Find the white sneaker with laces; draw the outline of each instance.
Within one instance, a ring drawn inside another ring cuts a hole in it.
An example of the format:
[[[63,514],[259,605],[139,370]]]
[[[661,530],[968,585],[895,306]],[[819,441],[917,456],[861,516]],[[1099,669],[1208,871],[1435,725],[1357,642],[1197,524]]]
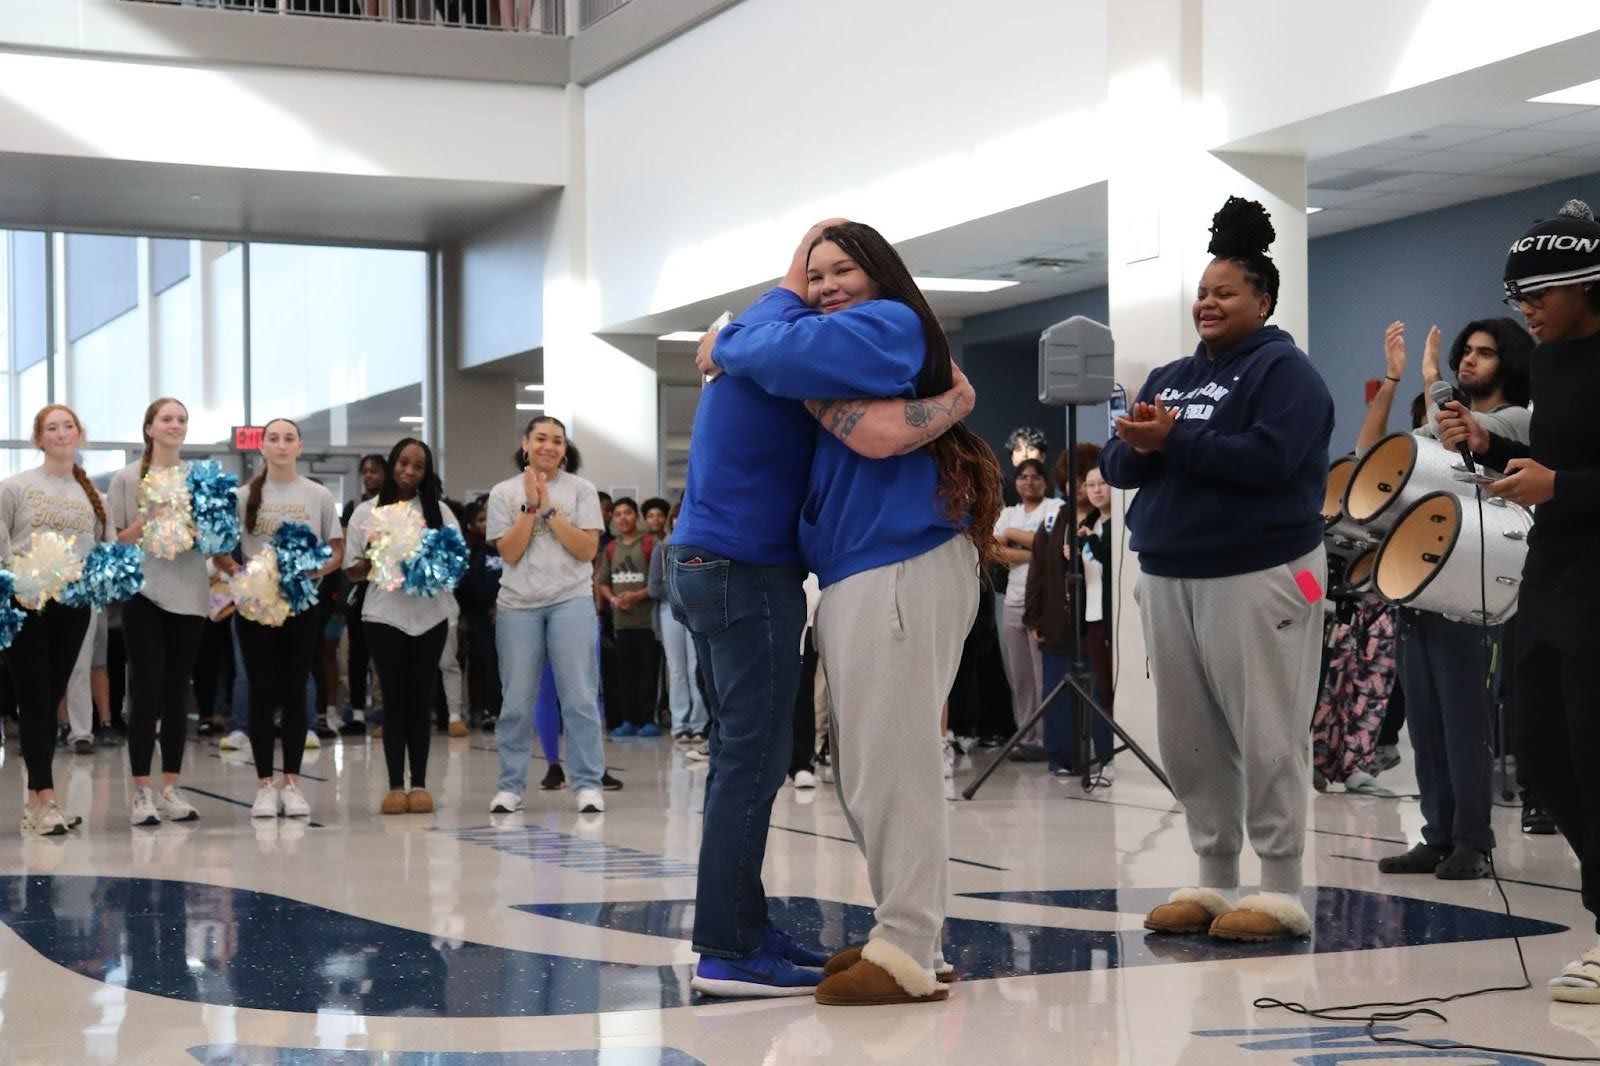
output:
[[[320,740],[317,736],[314,730],[308,730],[306,735],[305,746],[306,749],[319,749],[321,745]]]
[[[281,812],[282,806],[278,790],[269,781],[260,785],[257,796],[251,808],[251,818],[277,818]]]
[[[56,800],[34,805],[33,834],[40,836],[57,836],[67,834],[69,827],[68,819]]]
[[[199,816],[197,811],[186,799],[176,785],[168,785],[156,798],[156,809],[164,821],[181,822],[197,820]]]
[[[25,802],[23,808],[19,829],[21,835],[28,836],[33,834],[37,804]]]
[[[236,729],[227,734],[219,743],[219,747],[223,750],[243,750],[249,746],[249,737],[244,731]]]
[[[792,781],[793,787],[797,790],[811,790],[816,788],[818,783],[815,774],[810,771],[802,769],[795,774]]]
[[[578,809],[582,813],[602,813],[606,810],[602,792],[598,789],[587,788],[578,790],[576,800]]]
[[[288,780],[280,791],[283,812],[286,817],[310,817],[310,807],[294,780]]]
[[[507,814],[514,813],[522,809],[523,801],[521,795],[508,791],[498,791],[490,803],[490,814]]]
[[[146,826],[159,825],[161,820],[157,810],[152,789],[147,786],[135,788],[131,804],[129,821],[131,826]]]

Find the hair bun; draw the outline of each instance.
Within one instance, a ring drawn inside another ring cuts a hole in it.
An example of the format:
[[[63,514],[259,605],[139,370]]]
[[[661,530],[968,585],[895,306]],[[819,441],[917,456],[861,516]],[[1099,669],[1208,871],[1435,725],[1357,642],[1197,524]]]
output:
[[[1261,203],[1231,195],[1221,209],[1214,215],[1210,231],[1213,236],[1207,249],[1213,256],[1231,258],[1264,255],[1275,239],[1276,235],[1270,216]]]
[[[1558,217],[1569,217],[1591,222],[1595,221],[1595,215],[1587,203],[1579,199],[1569,199],[1558,212]]]

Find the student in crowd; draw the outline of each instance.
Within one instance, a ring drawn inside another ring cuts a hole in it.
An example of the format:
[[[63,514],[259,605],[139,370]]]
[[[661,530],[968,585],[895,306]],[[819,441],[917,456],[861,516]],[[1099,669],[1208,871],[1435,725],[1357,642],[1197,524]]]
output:
[[[187,710],[196,656],[211,597],[204,554],[189,549],[168,560],[144,553],[144,589],[121,605],[128,656],[131,703],[128,750],[133,783],[130,823],[136,826],[197,819],[199,814],[178,789],[187,734]],[[142,425],[144,448],[140,461],[119,470],[110,482],[110,517],[121,543],[139,544],[146,531],[147,519],[140,511],[141,489],[148,474],[172,470],[187,478],[188,466],[179,455],[188,430],[188,410],[179,400],[161,397],[147,407]],[[152,788],[150,780],[158,723],[163,774],[160,792]]]
[[[60,836],[81,824],[81,818],[64,813],[56,799],[52,769],[55,746],[57,712],[90,624],[90,608],[67,606],[54,599],[37,610],[26,610],[26,619],[4,656],[18,702],[20,739],[27,782],[27,796],[21,822],[23,836]],[[102,499],[75,458],[86,436],[77,415],[64,405],[48,405],[35,415],[31,440],[44,455],[43,464],[0,481],[0,559],[9,567],[14,556],[28,550],[34,533],[52,531],[68,539],[79,558],[85,558],[95,544],[109,538],[111,530]]]
[[[1023,617],[1035,536],[1041,525],[1061,508],[1063,502],[1056,498],[1042,458],[1024,458],[1016,463],[1014,486],[1020,501],[1005,508],[995,526],[998,559],[1009,567],[999,628],[1011,692],[1013,712],[1018,728],[1034,714],[1043,693],[1041,651]],[[1036,727],[1023,742],[1032,747],[1039,747],[1040,730]],[[1013,438],[1025,429],[1014,431]]]
[[[655,606],[655,619],[665,651],[672,736],[679,745],[697,746],[705,739],[709,726],[709,712],[697,678],[699,662],[692,635],[674,615],[667,600],[666,577],[666,546],[681,514],[681,501],[670,508],[667,526],[668,539],[656,545],[651,556],[648,583],[649,598]]]
[[[96,747],[109,748],[119,746],[120,740],[113,724],[110,678],[107,662],[109,648],[109,615],[114,608],[92,611],[90,626],[72,673],[60,713],[64,724],[66,742],[77,755],[92,754]]]
[[[309,817],[310,807],[297,785],[308,732],[308,688],[321,637],[321,614],[313,608],[288,618],[278,627],[265,626],[235,614],[234,625],[248,684],[249,738],[260,786],[250,814],[255,818]],[[332,558],[312,579],[318,581],[343,563],[343,539],[336,502],[325,487],[297,473],[296,464],[304,446],[299,427],[291,419],[277,418],[265,424],[261,448],[266,465],[239,493],[242,559],[246,564],[260,554],[281,525],[291,522],[306,525],[319,540],[332,546]],[[274,710],[281,712],[284,783],[280,789],[274,784]],[[230,555],[213,556],[217,567],[231,574],[240,568]]]
[[[936,974],[945,968],[939,945],[947,897],[948,831],[942,771],[941,717],[977,607],[979,558],[992,548],[1003,489],[992,449],[959,423],[919,450],[878,460],[859,456],[827,429],[818,436],[800,528],[801,545],[823,588],[817,618],[821,655],[833,702],[833,762],[840,800],[868,864],[877,904],[875,926],[865,948],[850,948],[829,962],[830,975],[816,989],[819,1004],[919,1003],[948,997]],[[803,255],[805,298],[778,288],[767,295],[774,321],[730,325],[718,336],[706,365],[780,396],[923,396],[929,405],[956,382],[947,338],[895,249],[870,226],[843,220],[814,235]],[[822,404],[824,428],[838,409]]]
[[[495,630],[503,687],[502,710],[496,733],[501,768],[491,813],[509,813],[522,809],[530,752],[533,715],[547,659],[559,688],[572,783],[580,813],[604,812],[601,777],[604,771],[603,731],[596,702],[598,683],[593,606],[593,562],[600,538],[601,512],[595,486],[576,474],[580,460],[560,420],[544,415],[530,420],[516,457],[521,473],[496,485],[490,493],[486,537],[495,544],[502,561],[502,579],[496,607]]]
[[[1079,508],[1080,519],[1076,533],[1085,579],[1084,615],[1087,645],[1085,653],[1089,663],[1097,702],[1109,712],[1114,710],[1114,669],[1113,562],[1112,497],[1110,488],[1095,462],[1083,475],[1085,505]],[[1092,730],[1095,785],[1108,786],[1114,782],[1112,762],[1114,742],[1110,726],[1097,716]]]
[[[671,506],[666,499],[654,497],[645,500],[640,506],[645,533],[654,538],[659,543],[664,541],[667,535]]]
[[[1497,674],[1504,628],[1454,621],[1438,614],[1401,608],[1397,613],[1397,658],[1406,694],[1406,723],[1413,747],[1424,822],[1421,841],[1406,852],[1379,860],[1380,872],[1395,874],[1431,874],[1446,881],[1487,878],[1495,839],[1491,826],[1493,717],[1484,705],[1485,641],[1497,649],[1488,656]],[[1527,406],[1532,339],[1521,325],[1506,317],[1469,322],[1451,345],[1448,363],[1460,390],[1483,426],[1505,439],[1526,445],[1531,417]],[[1385,378],[1363,424],[1357,448],[1364,452],[1378,442],[1387,426],[1389,408],[1406,368],[1405,325],[1397,320],[1385,332]],[[1427,334],[1421,366],[1424,394],[1441,379],[1438,326]],[[1435,447],[1437,411],[1429,402],[1429,421],[1413,431],[1426,447]]]
[[[461,612],[461,624],[467,647],[469,704],[478,726],[491,732],[500,713],[501,695],[498,660],[494,640],[494,611],[501,578],[501,561],[493,545],[486,537],[487,495],[468,503],[462,524],[469,551],[467,570],[455,593]]]
[[[342,735],[359,736],[366,732],[365,714],[368,708],[370,657],[361,619],[366,588],[364,581],[349,584],[343,606],[347,633],[346,668],[349,717],[337,729]],[[357,505],[376,496],[386,477],[385,456],[374,453],[362,456],[358,467],[362,488],[360,500],[346,501],[341,517],[341,527],[347,526]]]
[[[1277,306],[1280,273],[1266,252],[1276,235],[1261,204],[1232,197],[1212,221],[1211,260],[1200,279],[1192,311],[1199,342],[1194,354],[1153,371],[1101,456],[1100,469],[1112,486],[1140,490],[1127,516],[1141,569],[1139,603],[1157,698],[1161,758],[1184,812],[1199,867],[1198,887],[1182,889],[1146,917],[1146,928],[1159,933],[1203,933],[1229,940],[1265,941],[1306,936],[1312,924],[1299,899],[1310,790],[1309,716],[1315,703],[1320,673],[1327,569],[1321,513],[1335,409],[1327,385],[1288,333],[1267,323]],[[1261,866],[1262,892],[1235,901],[1246,825]]]
[[[449,627],[460,611],[454,596],[441,594],[430,597],[408,595],[403,589],[387,590],[370,583],[372,564],[366,556],[375,508],[399,504],[420,515],[428,529],[460,528],[454,512],[442,504],[442,488],[429,446],[418,439],[407,437],[394,444],[384,468],[388,472],[377,496],[358,505],[346,527],[350,580],[367,582],[361,619],[386,697],[383,743],[390,787],[379,808],[382,814],[431,813],[435,806],[425,784],[432,732],[430,713]],[[407,791],[405,773],[409,763],[410,787]]]
[[[607,692],[608,701],[618,723],[611,733],[615,737],[639,736],[652,739],[662,734],[654,720],[658,661],[652,622],[654,608],[647,585],[649,562],[656,547],[654,537],[638,529],[639,510],[633,500],[625,497],[614,502],[613,519],[618,536],[601,554],[595,585],[610,610],[616,640],[614,687]]]

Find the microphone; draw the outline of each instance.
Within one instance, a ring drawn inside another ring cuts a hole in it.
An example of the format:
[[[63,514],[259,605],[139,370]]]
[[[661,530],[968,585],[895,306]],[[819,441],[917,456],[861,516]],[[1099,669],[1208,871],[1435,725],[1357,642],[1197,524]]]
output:
[[[1428,389],[1429,398],[1437,408],[1442,410],[1445,405],[1458,399],[1456,390],[1448,383],[1441,380],[1432,384]],[[1476,467],[1469,447],[1466,441],[1462,441],[1458,446],[1458,450],[1465,464],[1466,470],[1471,473],[1476,473]]]

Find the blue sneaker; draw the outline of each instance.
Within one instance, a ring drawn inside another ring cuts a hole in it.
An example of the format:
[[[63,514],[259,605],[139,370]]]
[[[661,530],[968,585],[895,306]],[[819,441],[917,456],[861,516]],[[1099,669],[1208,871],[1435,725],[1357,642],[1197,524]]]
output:
[[[653,723],[648,723],[638,729],[636,735],[642,738],[656,738],[662,736],[663,732],[660,727]]]
[[[800,945],[785,932],[774,926],[769,926],[763,946],[763,950],[779,956],[800,967],[821,969],[829,960],[832,954],[813,951]]]
[[[693,990],[707,996],[727,998],[759,997],[770,998],[812,995],[824,977],[819,971],[801,968],[767,948],[756,954],[742,959],[700,958],[690,985]]]
[[[621,738],[632,737],[636,735],[636,728],[630,723],[624,722],[613,729],[611,735],[615,738]]]

